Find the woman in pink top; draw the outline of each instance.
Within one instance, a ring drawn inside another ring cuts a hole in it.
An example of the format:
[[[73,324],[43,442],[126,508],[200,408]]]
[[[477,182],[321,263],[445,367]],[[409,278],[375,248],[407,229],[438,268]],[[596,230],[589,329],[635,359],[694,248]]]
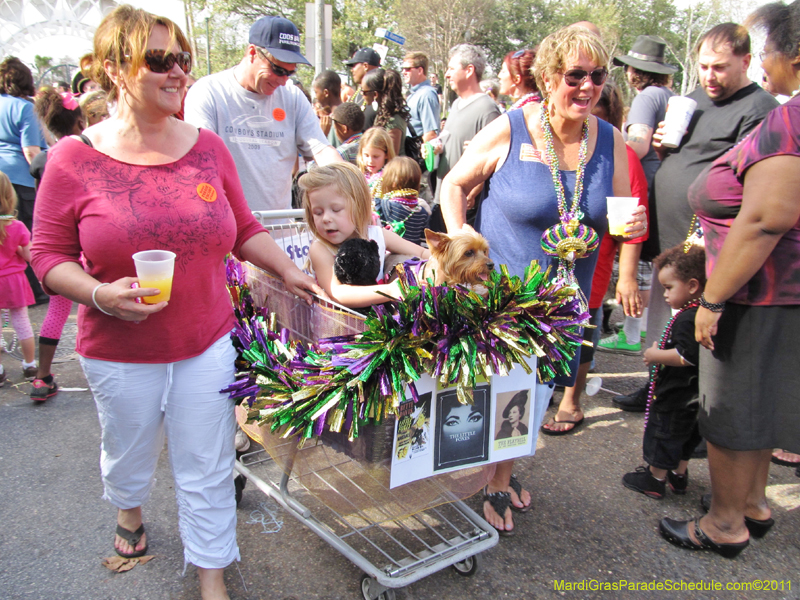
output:
[[[171,116],[180,110],[191,65],[190,44],[178,27],[169,20],[123,5],[106,17],[96,32],[91,75],[117,104],[116,115],[86,130],[80,139],[65,138],[52,150],[36,202],[33,265],[47,289],[80,303],[77,348],[97,405],[102,429],[101,467],[106,499],[119,508],[115,549],[121,556],[139,556],[147,550],[140,505],[148,498],[165,433],[174,475],[185,561],[197,565],[203,600],[228,598],[221,570],[238,557],[233,477],[235,421],[232,404],[218,391],[234,380],[234,351],[228,337],[235,321],[225,285],[225,256],[231,252],[282,277],[289,291],[310,302],[309,291],[319,291],[313,281],[299,271],[248,211],[232,157],[217,134],[195,128]],[[140,298],[159,294],[156,288],[131,288],[136,281],[132,253],[150,249],[170,250],[177,255],[170,301],[153,304],[137,303]],[[79,253],[85,253],[86,271],[80,266]]]

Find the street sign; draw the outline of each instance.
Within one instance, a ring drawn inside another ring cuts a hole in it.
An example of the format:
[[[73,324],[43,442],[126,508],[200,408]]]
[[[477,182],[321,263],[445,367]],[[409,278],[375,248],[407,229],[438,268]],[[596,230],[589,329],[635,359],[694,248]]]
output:
[[[398,44],[399,45],[404,45],[406,38],[390,31],[384,28],[379,28],[375,30],[375,35]]]

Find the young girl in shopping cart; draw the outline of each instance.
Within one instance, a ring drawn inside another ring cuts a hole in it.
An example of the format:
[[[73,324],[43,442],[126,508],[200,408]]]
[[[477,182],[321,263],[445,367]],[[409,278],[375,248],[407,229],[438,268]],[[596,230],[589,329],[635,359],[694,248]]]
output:
[[[384,279],[383,266],[386,252],[429,258],[430,251],[408,241],[393,232],[371,224],[373,204],[371,194],[364,177],[358,169],[349,163],[337,163],[324,167],[320,167],[302,176],[299,185],[303,193],[303,200],[308,226],[315,238],[311,245],[309,253],[312,268],[319,284],[332,300],[351,308],[359,308],[385,302],[388,296],[399,299],[400,291],[398,281],[390,284],[378,283],[373,286],[353,286],[340,283],[334,273],[334,261],[339,245],[350,238],[372,239],[378,244],[381,267],[378,282]]]
[[[34,303],[33,293],[24,273],[27,262],[30,261],[30,233],[25,225],[16,218],[17,195],[9,179],[4,173],[0,172],[0,308],[10,310],[10,320],[19,341],[23,356],[22,371],[26,379],[33,379],[37,372],[34,336],[29,317],[27,306]],[[6,380],[6,373],[0,364],[0,386]]]

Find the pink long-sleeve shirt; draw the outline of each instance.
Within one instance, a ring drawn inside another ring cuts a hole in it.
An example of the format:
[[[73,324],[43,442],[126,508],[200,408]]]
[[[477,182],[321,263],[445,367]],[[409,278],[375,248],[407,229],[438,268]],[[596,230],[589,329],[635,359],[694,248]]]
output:
[[[221,139],[215,133],[201,129],[196,143],[186,155],[171,164],[152,166],[134,165],[118,161],[74,139],[65,137],[49,154],[46,174],[38,191],[34,217],[33,267],[41,281],[53,267],[65,262],[79,263],[80,252],[84,252],[87,272],[102,283],[136,275],[132,255],[140,250],[161,249],[176,252],[172,295],[167,307],[138,324],[106,315],[93,307],[79,306],[77,350],[83,357],[119,362],[146,363],[169,363],[197,356],[234,326],[234,317],[226,288],[225,257],[230,252],[237,254],[244,242],[265,229],[253,218],[244,197],[233,159]]]

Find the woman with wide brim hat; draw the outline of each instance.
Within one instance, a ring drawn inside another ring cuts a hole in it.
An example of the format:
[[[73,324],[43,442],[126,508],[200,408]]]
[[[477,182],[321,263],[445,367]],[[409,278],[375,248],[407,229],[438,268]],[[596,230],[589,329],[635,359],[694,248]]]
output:
[[[649,189],[661,161],[652,145],[652,136],[659,123],[664,119],[669,98],[674,95],[670,88],[671,75],[679,70],[676,66],[665,64],[666,42],[658,36],[640,35],[636,40],[628,54],[613,58],[614,65],[625,67],[628,83],[637,91],[623,128],[627,144],[636,154],[642,165]],[[643,350],[641,341],[642,315],[626,316],[623,328],[619,333],[607,337],[599,341],[597,347],[599,351],[624,354],[639,354]],[[639,282],[643,306],[648,305],[650,284],[649,277]],[[646,391],[641,390],[630,397],[643,411],[646,400]],[[645,268],[640,272],[648,273],[650,268]]]

